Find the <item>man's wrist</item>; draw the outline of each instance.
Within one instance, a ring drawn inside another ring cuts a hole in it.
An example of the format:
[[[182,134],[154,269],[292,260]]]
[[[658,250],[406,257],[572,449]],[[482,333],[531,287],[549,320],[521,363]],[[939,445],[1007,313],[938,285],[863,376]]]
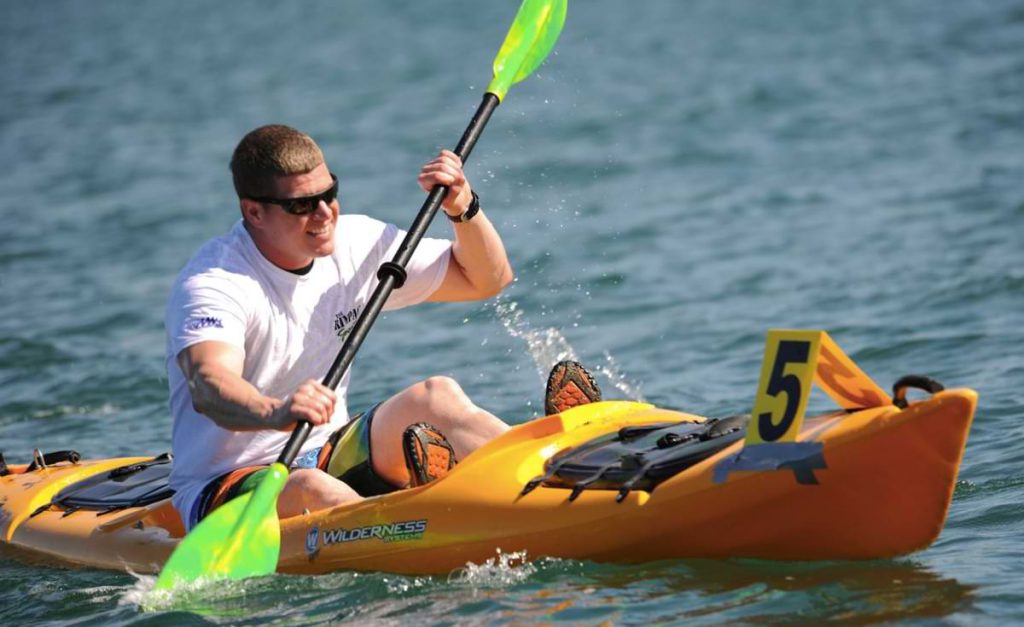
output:
[[[249,410],[270,428],[276,428],[280,425],[275,424],[280,420],[279,411],[287,404],[283,400],[267,396],[261,394],[254,398]]]
[[[466,210],[462,213],[454,216],[445,212],[448,219],[454,223],[464,223],[469,221],[479,212],[480,208],[479,196],[475,191],[471,190],[471,200]]]

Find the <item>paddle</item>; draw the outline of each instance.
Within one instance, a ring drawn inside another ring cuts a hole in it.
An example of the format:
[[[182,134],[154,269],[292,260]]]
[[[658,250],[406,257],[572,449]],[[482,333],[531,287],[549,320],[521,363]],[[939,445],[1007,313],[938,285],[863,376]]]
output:
[[[213,511],[181,541],[163,568],[155,585],[155,589],[170,589],[177,585],[204,579],[230,578],[235,579],[272,574],[276,569],[280,548],[280,525],[276,511],[276,500],[287,480],[289,467],[311,431],[311,424],[304,421],[297,425],[280,456],[254,491],[240,496]],[[558,37],[565,20],[567,0],[524,0],[493,63],[493,78],[477,110],[454,151],[465,163],[493,112],[512,85],[526,78],[544,61]],[[378,271],[379,283],[323,380],[323,385],[335,388],[343,377],[393,289],[401,287],[406,277],[405,268],[448,192],[447,186],[438,185],[432,189],[392,260],[383,264]]]

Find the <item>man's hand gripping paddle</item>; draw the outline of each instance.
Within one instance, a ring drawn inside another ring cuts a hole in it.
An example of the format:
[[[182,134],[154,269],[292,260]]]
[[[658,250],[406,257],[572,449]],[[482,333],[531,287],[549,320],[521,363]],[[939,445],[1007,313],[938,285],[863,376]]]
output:
[[[299,422],[281,454],[254,491],[236,498],[213,511],[181,541],[161,571],[155,589],[168,589],[195,581],[226,578],[239,579],[270,574],[276,571],[280,549],[280,525],[276,510],[277,499],[287,480],[289,467],[311,431],[310,423]],[[454,151],[465,163],[491,115],[511,86],[529,76],[546,58],[562,30],[566,14],[567,0],[524,0],[493,63],[493,78],[477,110]],[[406,277],[405,267],[448,193],[448,187],[439,185],[432,189],[392,261],[384,263],[378,271],[379,284],[322,382],[334,389],[342,378],[393,289],[401,287]]]

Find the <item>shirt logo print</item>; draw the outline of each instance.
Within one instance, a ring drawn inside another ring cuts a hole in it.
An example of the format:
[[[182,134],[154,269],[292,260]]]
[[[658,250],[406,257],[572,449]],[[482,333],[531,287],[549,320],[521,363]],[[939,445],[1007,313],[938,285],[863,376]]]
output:
[[[212,316],[203,316],[205,317],[194,318],[185,322],[185,328],[190,331],[194,331],[205,328],[224,328],[222,320]]]
[[[334,324],[334,330],[337,336],[342,340],[346,339],[351,332],[352,325],[359,316],[359,309],[353,308],[347,312],[339,312],[335,315]]]

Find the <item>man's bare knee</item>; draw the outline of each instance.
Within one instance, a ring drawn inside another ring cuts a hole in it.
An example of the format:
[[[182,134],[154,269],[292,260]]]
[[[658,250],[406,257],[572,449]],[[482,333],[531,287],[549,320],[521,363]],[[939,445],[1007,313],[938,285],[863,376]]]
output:
[[[448,414],[454,411],[460,411],[474,408],[473,404],[461,387],[454,379],[444,376],[434,376],[422,381],[424,393],[424,403],[432,414]]]
[[[285,492],[281,496],[290,513],[294,514],[299,513],[303,509],[314,510],[359,501],[363,498],[348,485],[322,471],[315,469],[299,469],[293,471],[289,477]]]

